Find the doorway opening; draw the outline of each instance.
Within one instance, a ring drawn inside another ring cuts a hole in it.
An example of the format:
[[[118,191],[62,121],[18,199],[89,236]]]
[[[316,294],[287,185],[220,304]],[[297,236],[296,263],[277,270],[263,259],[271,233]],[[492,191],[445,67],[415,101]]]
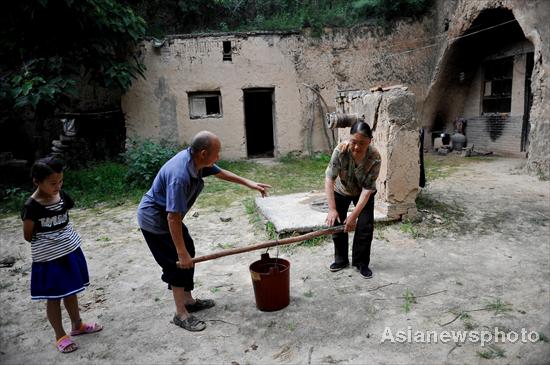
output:
[[[274,89],[268,88],[243,89],[244,99],[245,129],[246,133],[247,154],[249,158],[274,157],[274,101]]]

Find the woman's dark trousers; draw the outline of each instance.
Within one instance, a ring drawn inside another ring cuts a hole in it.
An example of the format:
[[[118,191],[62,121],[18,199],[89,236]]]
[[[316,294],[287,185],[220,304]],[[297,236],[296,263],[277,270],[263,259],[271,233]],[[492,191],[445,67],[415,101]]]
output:
[[[360,268],[364,265],[368,266],[370,262],[370,255],[374,229],[374,200],[375,192],[369,198],[369,200],[358,217],[353,241],[352,252],[352,265]],[[335,249],[335,263],[349,263],[348,252],[348,233],[341,232],[332,235]],[[351,197],[334,192],[337,212],[342,224],[346,218],[348,209],[351,203],[357,204],[359,196]],[[335,225],[341,224],[335,221]]]

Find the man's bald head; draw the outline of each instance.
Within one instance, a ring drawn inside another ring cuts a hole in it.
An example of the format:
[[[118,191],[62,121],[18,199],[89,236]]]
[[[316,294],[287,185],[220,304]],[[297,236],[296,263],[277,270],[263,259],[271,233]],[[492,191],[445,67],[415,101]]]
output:
[[[211,132],[207,131],[201,131],[194,136],[191,143],[191,148],[193,153],[197,153],[203,150],[211,151],[213,146],[216,146],[220,144],[220,140],[216,135]]]

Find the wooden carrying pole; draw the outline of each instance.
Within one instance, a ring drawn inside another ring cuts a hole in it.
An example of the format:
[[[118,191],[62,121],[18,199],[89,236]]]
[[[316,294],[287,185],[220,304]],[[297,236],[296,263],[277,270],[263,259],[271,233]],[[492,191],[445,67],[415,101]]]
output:
[[[207,255],[198,257],[192,259],[193,263],[204,262],[226,256],[238,254],[279,245],[285,245],[306,240],[325,235],[336,233],[343,232],[345,226],[342,225],[316,231],[301,235],[278,240],[273,240],[249,246],[230,249]]]

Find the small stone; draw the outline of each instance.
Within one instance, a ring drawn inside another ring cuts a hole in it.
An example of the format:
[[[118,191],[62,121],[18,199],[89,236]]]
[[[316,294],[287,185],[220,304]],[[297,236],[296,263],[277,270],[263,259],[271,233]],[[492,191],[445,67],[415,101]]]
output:
[[[228,222],[232,221],[232,218],[230,217],[220,217],[220,221],[224,222]]]
[[[199,213],[200,212],[196,211],[192,214],[192,217],[196,218],[199,217]]]
[[[5,268],[11,267],[13,266],[16,260],[16,258],[12,256],[10,256],[0,259],[0,267],[7,267]]]

